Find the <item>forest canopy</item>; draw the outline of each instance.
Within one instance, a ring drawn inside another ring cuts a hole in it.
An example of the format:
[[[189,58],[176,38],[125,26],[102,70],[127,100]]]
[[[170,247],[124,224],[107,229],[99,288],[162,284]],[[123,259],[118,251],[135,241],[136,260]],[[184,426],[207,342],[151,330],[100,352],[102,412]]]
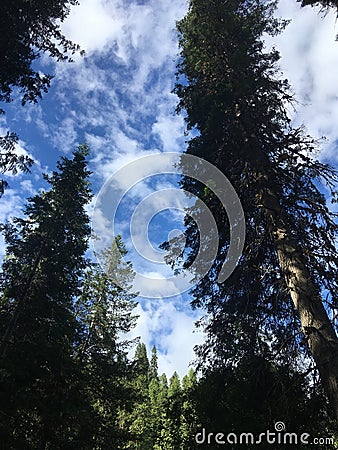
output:
[[[143,156],[147,145],[138,145],[139,135],[151,141],[149,129],[162,128],[163,104],[155,125],[144,126],[143,113],[149,121],[148,104],[129,78],[122,50],[118,58],[111,48],[102,52],[94,72],[99,74],[99,82],[80,99],[86,108],[112,110],[114,116],[92,117],[93,124],[61,95],[62,103],[53,103],[53,120],[69,106],[66,117],[81,122],[81,133],[92,141],[93,151],[87,144],[77,145],[72,153],[64,146],[54,171],[48,164],[41,188],[22,182],[31,191],[21,214],[13,207],[10,218],[0,225],[4,241],[4,254],[0,275],[0,447],[9,450],[92,450],[185,450],[208,449],[229,448],[298,448],[301,434],[309,437],[301,448],[316,448],[327,450],[338,448],[338,349],[337,326],[338,293],[337,220],[337,170],[320,156],[321,143],[307,133],[305,126],[296,127],[290,113],[296,102],[291,85],[279,72],[280,56],[277,48],[266,49],[264,37],[283,33],[288,21],[276,19],[277,3],[258,0],[190,0],[185,16],[177,22],[179,53],[176,64],[177,113],[186,120],[186,152],[212,164],[233,184],[242,205],[246,224],[245,247],[235,270],[223,284],[218,282],[219,271],[226,259],[231,237],[229,217],[211,188],[189,177],[182,177],[178,185],[206,204],[217,225],[219,246],[211,268],[189,293],[190,307],[203,313],[195,327],[204,332],[204,341],[195,348],[196,359],[187,372],[161,373],[158,352],[170,359],[156,339],[132,337],[143,310],[139,305],[143,300],[131,291],[136,272],[128,254],[126,242],[119,233],[99,256],[91,252],[92,231],[89,213],[97,193],[92,184],[95,175],[101,182],[121,154],[117,142],[131,146],[133,156]],[[78,1],[3,0],[0,8],[0,98],[5,108],[12,104],[35,105],[50,88],[53,76],[43,72],[40,59],[44,53],[57,61],[72,62],[72,55],[84,52],[61,32],[61,25]],[[175,272],[189,267],[198,253],[201,242],[198,224],[200,202],[185,210],[183,252],[171,256],[168,242],[162,245]],[[0,139],[0,171],[13,179],[22,172],[29,176],[33,155],[17,152],[19,140],[15,132],[8,131]],[[151,94],[163,90],[160,71],[148,76],[142,62],[138,82],[144,78]],[[135,106],[120,93],[119,77],[123,77],[123,88],[140,103],[137,120],[130,110]],[[302,1],[300,5],[338,8],[337,0]],[[75,130],[64,121],[58,144]],[[279,442],[261,442],[268,431],[279,436]],[[163,134],[171,146],[176,122],[170,122],[171,129]],[[119,116],[111,106],[115,100],[127,108]],[[107,77],[113,84],[95,97],[95,89],[101,90]],[[187,350],[183,341],[172,343],[183,355]],[[92,174],[97,161],[103,161],[104,171]],[[142,39],[136,33],[129,40],[136,48]],[[8,184],[6,180],[0,181],[0,198]],[[134,130],[132,120],[140,121],[143,130]],[[107,138],[99,135],[102,126],[110,130]],[[130,135],[119,129],[124,119]],[[97,153],[98,146],[105,146],[106,155]],[[187,323],[182,321],[179,340]],[[44,139],[52,139],[44,127]],[[136,2],[138,6],[148,7],[147,2]],[[114,72],[108,64],[114,58]],[[150,64],[159,56],[155,51]]]

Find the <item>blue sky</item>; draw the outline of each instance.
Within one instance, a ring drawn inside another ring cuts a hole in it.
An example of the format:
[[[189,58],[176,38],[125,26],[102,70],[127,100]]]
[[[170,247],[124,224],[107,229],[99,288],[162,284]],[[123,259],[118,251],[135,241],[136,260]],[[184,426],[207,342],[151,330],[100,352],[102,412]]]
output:
[[[22,108],[17,101],[5,107],[6,115],[0,118],[0,132],[10,129],[18,133],[21,139],[18,151],[30,153],[36,161],[31,174],[8,177],[10,187],[0,202],[0,221],[20,213],[26,197],[33,194],[44,185],[41,174],[53,170],[61,155],[68,155],[79,144],[87,142],[91,149],[89,169],[93,172],[91,181],[96,196],[105,182],[117,170],[137,158],[151,153],[168,152],[183,152],[185,145],[183,118],[174,114],[177,98],[171,93],[175,80],[175,61],[178,52],[175,22],[186,13],[187,4],[184,0],[138,1],[108,0],[80,0],[80,6],[75,6],[62,28],[66,36],[79,44],[86,52],[86,58],[76,57],[73,64],[55,63],[45,55],[40,62],[45,71],[55,74],[50,90],[37,105],[28,105]],[[290,113],[296,125],[304,124],[314,137],[326,136],[327,140],[323,143],[320,158],[337,163],[338,119],[337,94],[338,54],[337,30],[333,11],[322,18],[311,8],[302,8],[293,0],[281,0],[278,15],[293,19],[281,37],[267,39],[266,48],[276,45],[282,56],[281,65],[285,77],[289,79],[298,102],[296,111],[290,108]],[[132,336],[140,336],[148,347],[155,343],[159,350],[159,368],[170,376],[175,369],[182,376],[186,373],[189,361],[194,359],[192,347],[203,339],[201,333],[192,332],[200,313],[189,310],[187,295],[144,300],[138,305],[139,322]],[[154,244],[167,239],[170,226],[163,227],[163,217],[154,217],[151,223],[150,241]],[[138,197],[149,195],[149,184],[138,183]],[[178,214],[172,222],[173,228],[180,228]],[[166,179],[160,182],[167,188],[171,183]],[[92,211],[95,200],[88,210]]]

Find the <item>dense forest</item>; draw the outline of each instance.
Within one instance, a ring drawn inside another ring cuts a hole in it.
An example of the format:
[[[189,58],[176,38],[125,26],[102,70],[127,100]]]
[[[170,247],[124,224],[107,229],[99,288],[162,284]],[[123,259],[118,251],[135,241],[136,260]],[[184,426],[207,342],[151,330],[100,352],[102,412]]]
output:
[[[234,272],[223,284],[216,280],[230,244],[229,219],[213,192],[190,177],[181,177],[180,186],[200,198],[210,209],[219,229],[219,250],[209,273],[191,290],[191,307],[205,311],[197,326],[205,332],[205,342],[196,347],[196,360],[186,376],[159,374],[156,344],[150,352],[141,341],[127,339],[136,322],[137,295],[129,292],[135,275],[132,262],[121,262],[128,252],[120,235],[100,256],[101,265],[86,257],[92,232],[87,208],[93,196],[88,159],[91,150],[84,144],[75,149],[71,157],[61,157],[54,172],[44,175],[48,188],[27,199],[23,217],[15,217],[0,226],[6,245],[0,281],[0,448],[6,450],[93,449],[176,450],[229,448],[319,448],[324,450],[338,448],[338,352],[337,319],[338,296],[337,217],[328,202],[338,203],[336,169],[318,160],[318,143],[301,128],[294,128],[287,109],[294,101],[288,81],[279,76],[279,51],[265,51],[263,37],[282,33],[287,23],[274,17],[276,4],[258,0],[190,0],[187,15],[177,23],[180,53],[178,58],[175,91],[178,98],[177,114],[184,114],[188,133],[193,131],[185,152],[210,162],[225,174],[237,191],[245,212],[246,236],[244,251]],[[54,58],[71,62],[71,55],[82,50],[60,33],[60,25],[77,1],[5,1],[0,6],[0,100],[7,104],[19,95],[22,105],[40,100],[54,78],[34,68],[43,52]],[[29,172],[34,160],[16,153],[17,135],[10,131],[0,138],[1,195],[6,196],[6,173]],[[197,204],[188,211],[185,220],[186,249],[181,258],[168,256],[168,262],[176,271],[191,264],[199,249],[199,231],[193,218],[199,215]],[[324,8],[337,7],[336,1],[302,2],[302,6],[318,4]]]

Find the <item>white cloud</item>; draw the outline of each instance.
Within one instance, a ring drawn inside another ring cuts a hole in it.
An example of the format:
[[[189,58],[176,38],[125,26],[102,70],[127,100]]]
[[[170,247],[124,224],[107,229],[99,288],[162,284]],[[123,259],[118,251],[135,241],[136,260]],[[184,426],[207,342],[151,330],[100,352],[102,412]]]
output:
[[[325,135],[328,139],[328,143],[322,145],[323,150],[322,157],[337,161],[335,140],[338,140],[338,110],[337,106],[338,96],[337,84],[338,50],[338,43],[335,39],[337,32],[336,16],[333,10],[324,15],[319,13],[319,8],[301,8],[299,4],[292,0],[281,0],[278,10],[278,15],[287,18],[292,18],[292,22],[280,36],[268,40],[268,48],[274,43],[281,56],[280,65],[285,76],[289,81],[298,103],[296,107],[296,112],[291,111],[295,125],[305,125],[309,133],[317,139]]]
[[[148,355],[154,343],[158,349],[159,369],[160,374],[165,372],[169,378],[176,369],[181,378],[186,374],[189,368],[189,363],[195,359],[193,351],[193,347],[201,343],[203,339],[202,333],[194,332],[194,322],[200,318],[201,314],[196,311],[192,311],[188,309],[182,311],[182,305],[183,299],[180,299],[180,305],[171,300],[158,299],[154,300],[142,301],[136,308],[135,313],[140,315],[136,328],[130,333],[128,337],[134,337],[141,336],[141,341],[146,344],[148,351]]]
[[[171,118],[166,130],[165,118],[166,110],[174,111],[176,101],[176,97],[170,93],[174,82],[173,74],[175,67],[174,59],[178,51],[175,32],[175,21],[183,16],[187,6],[185,1],[160,2],[150,1],[146,4],[127,3],[116,0],[107,1],[101,0],[85,0],[79,5],[72,8],[70,16],[63,24],[63,30],[67,37],[83,44],[88,53],[86,58],[77,60],[75,64],[59,63],[55,66],[56,78],[52,81],[56,89],[55,96],[62,106],[57,115],[67,115],[52,126],[51,133],[56,145],[58,136],[70,148],[75,140],[73,129],[81,129],[90,134],[89,127],[101,127],[100,132],[114,142],[114,152],[126,153],[125,146],[130,149],[131,142],[123,143],[123,135],[132,140],[137,140],[135,151],[140,149],[140,141],[145,142],[152,132],[152,124],[158,122],[156,131],[162,136],[164,147],[170,142],[170,149],[174,146],[175,138],[183,134],[183,128],[178,125],[182,122],[180,118]],[[118,55],[122,52],[125,56],[123,62]],[[101,152],[111,153],[109,146]],[[70,95],[65,94],[70,89]],[[95,26],[90,25],[95,21]],[[46,116],[45,122],[49,122]]]
[[[79,144],[77,141],[78,135],[76,129],[76,121],[74,112],[70,111],[70,116],[63,119],[59,126],[55,131],[51,133],[50,138],[50,142],[57,148],[63,152],[68,153],[72,152],[77,144]]]
[[[21,181],[20,184],[22,190],[32,196],[38,193],[36,189],[33,185],[32,181],[29,179],[28,179]]]
[[[177,116],[169,115],[167,110],[167,114],[160,114],[157,119],[152,128],[152,132],[157,135],[158,135],[161,141],[164,151],[182,151],[185,149],[180,146],[180,141],[182,136],[184,132],[184,125],[182,116]]]
[[[0,205],[0,222],[2,223],[12,217],[17,216],[22,216],[22,200],[20,195],[18,191],[10,188],[5,191],[5,195],[1,198]]]
[[[71,13],[62,25],[63,32],[68,38],[77,43],[89,54],[95,51],[100,50],[115,41],[117,41],[123,30],[124,20],[124,12],[120,1],[109,2],[98,0],[82,0],[80,4],[71,8]]]

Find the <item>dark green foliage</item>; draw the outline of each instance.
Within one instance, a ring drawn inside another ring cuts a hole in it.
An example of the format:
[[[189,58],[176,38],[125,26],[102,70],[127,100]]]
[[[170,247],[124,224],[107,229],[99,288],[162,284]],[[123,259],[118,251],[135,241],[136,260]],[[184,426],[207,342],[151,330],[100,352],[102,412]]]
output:
[[[139,343],[136,348],[134,360],[136,372],[147,382],[148,380],[149,364],[149,360],[147,356],[147,352],[146,347],[144,343]]]
[[[73,422],[76,411],[82,408],[85,401],[79,390],[79,368],[73,357],[73,344],[78,338],[78,327],[73,312],[73,298],[80,293],[79,277],[86,266],[84,254],[87,248],[90,230],[88,217],[84,209],[91,197],[85,158],[87,150],[84,146],[75,152],[72,161],[64,157],[58,165],[58,171],[46,177],[51,186],[50,190],[31,198],[25,209],[25,219],[17,218],[3,227],[7,247],[1,282],[1,361],[1,427],[2,441],[8,449],[31,448],[44,448],[48,441],[53,448],[59,448],[60,442],[68,443],[69,448],[77,448],[72,443],[76,428],[69,429],[69,422]]]
[[[152,353],[149,368],[149,381],[153,380],[158,378],[158,364],[157,351],[155,345],[154,345],[152,349]]]
[[[57,60],[66,60],[71,61],[70,54],[80,51],[80,47],[64,37],[60,30],[60,24],[68,14],[71,6],[78,4],[77,0],[51,0],[47,1],[37,0],[2,0],[0,7],[0,101],[11,102],[16,95],[20,96],[22,105],[28,102],[36,103],[49,88],[52,76],[34,68],[34,63],[38,60],[42,53],[46,53]],[[5,136],[0,136],[0,173],[10,172],[14,174],[19,170],[28,172],[33,162],[32,158],[17,155],[15,151],[15,145],[18,139],[15,133],[9,133]],[[0,179],[0,197],[8,184],[5,180]],[[0,107],[0,115],[5,113]]]
[[[134,439],[123,448],[146,450],[185,450],[231,448],[258,448],[267,449],[272,446],[264,441],[261,445],[255,444],[217,445],[212,438],[208,444],[207,438],[202,442],[200,433],[205,429],[205,436],[223,433],[225,440],[228,434],[235,433],[238,437],[243,433],[252,433],[254,439],[259,439],[260,433],[275,432],[275,423],[282,421],[286,426],[285,432],[300,435],[305,432],[310,436],[309,442],[318,437],[334,438],[335,424],[328,419],[321,387],[313,371],[306,374],[291,370],[289,366],[277,364],[257,355],[242,360],[236,367],[210,372],[198,379],[192,369],[183,377],[182,384],[175,371],[168,384],[166,374],[152,379],[143,385],[143,392],[130,415],[125,415],[125,419],[133,431]],[[295,449],[295,445],[279,445],[277,441],[272,447],[277,449],[281,448]],[[334,445],[326,443],[317,445],[322,450],[335,449]],[[313,446],[302,445],[305,449]]]
[[[207,433],[224,433],[224,437],[231,433],[235,433],[239,437],[241,433],[252,433],[258,439],[259,434],[268,431],[275,432],[275,423],[282,421],[285,425],[285,432],[294,432],[299,436],[303,433],[308,433],[311,437],[308,442],[317,437],[325,437],[329,438],[333,436],[335,428],[328,420],[321,391],[317,383],[309,389],[309,380],[300,373],[290,371],[288,367],[282,367],[258,357],[254,357],[239,364],[235,370],[226,369],[222,371],[210,373],[199,381],[198,385],[192,392],[192,398],[197,406],[196,410],[202,425],[198,431],[205,429]],[[252,445],[245,444],[232,446],[217,445],[213,439],[211,445],[206,444],[197,446],[202,449],[233,448],[259,448],[294,449],[296,445],[279,445],[276,441],[274,445],[265,443]],[[334,445],[324,444],[317,447],[324,450],[335,449]],[[301,447],[310,449],[314,445],[301,445]]]
[[[186,376],[184,376],[182,380],[182,412],[180,428],[181,441],[182,449],[187,450],[192,450],[197,448],[195,438],[196,433],[200,430],[202,422],[201,417],[201,411],[198,411],[197,394],[198,381],[197,380],[195,371],[191,368]],[[204,411],[205,399],[203,399],[200,406]]]
[[[25,155],[18,155],[15,150],[15,146],[18,142],[18,136],[14,133],[7,132],[6,136],[0,136],[0,170],[2,174],[10,172],[14,175],[19,171],[26,173],[28,173],[31,166],[32,166],[33,162],[32,158]],[[6,187],[8,187],[8,183],[5,179],[0,179],[0,197],[2,196]]]
[[[125,427],[131,435],[131,439],[125,448],[128,449],[133,449],[142,450],[147,448],[151,449],[153,444],[154,434],[155,434],[154,429],[153,416],[151,408],[151,400],[149,390],[149,370],[150,366],[146,347],[144,343],[138,343],[135,351],[132,384],[137,395],[135,403],[130,413],[124,416]]]
[[[165,431],[167,435],[166,440],[168,448],[179,448],[181,441],[180,429],[182,413],[182,393],[180,380],[176,371],[169,380],[168,395],[168,407],[166,412]]]
[[[296,0],[301,3],[301,6],[320,6],[322,11],[326,11],[330,9],[331,8],[336,8],[338,11],[338,4],[337,0]]]
[[[2,0],[1,4],[0,25],[1,34],[0,47],[0,101],[11,102],[13,89],[17,87],[23,95],[22,104],[29,102],[36,102],[48,88],[52,77],[41,73],[33,68],[32,64],[45,52],[58,60],[70,60],[68,53],[73,54],[79,50],[79,46],[74,44],[63,36],[60,30],[60,24],[68,14],[71,6],[78,4],[77,0],[52,0],[47,2],[39,0]]]
[[[121,340],[121,334],[129,331],[135,324],[136,317],[131,314],[136,305],[133,300],[135,295],[128,292],[134,274],[130,263],[122,269],[121,264],[122,255],[127,253],[119,235],[115,240],[116,245],[104,251],[100,258],[104,267],[109,267],[110,271],[93,264],[86,272],[81,294],[76,303],[77,318],[81,326],[81,337],[76,346],[76,359],[80,362],[86,398],[91,407],[87,416],[87,423],[82,425],[82,429],[85,433],[85,439],[82,445],[97,449],[109,449],[112,445],[117,449],[123,448],[123,444],[128,438],[120,422],[121,413],[132,406],[133,390],[131,386],[132,368],[127,356],[127,352],[133,341]],[[119,279],[118,285],[115,284],[116,276],[112,277],[112,271],[116,271]]]
[[[129,438],[120,421],[121,411],[130,410],[134,393],[131,384],[132,367],[127,358],[127,351],[132,342],[121,339],[121,333],[127,333],[136,321],[132,313],[135,295],[127,293],[133,277],[132,267],[128,263],[122,268],[121,260],[126,251],[120,237],[116,237],[115,246],[101,254],[101,260],[110,268],[107,272],[84,259],[90,233],[89,220],[84,208],[91,197],[85,158],[88,152],[85,145],[75,152],[72,160],[63,158],[56,172],[46,177],[52,188],[30,199],[25,209],[25,219],[17,218],[3,227],[7,246],[6,254],[2,268],[0,310],[1,351],[0,358],[0,427],[1,443],[8,449],[111,449],[120,449]],[[111,280],[112,271],[119,275],[118,286]]]
[[[274,4],[265,4],[258,1],[219,1],[191,0],[188,14],[178,24],[181,51],[176,88],[180,101],[178,110],[186,109],[188,129],[195,128],[200,133],[189,141],[187,152],[206,159],[218,167],[229,179],[238,192],[245,212],[247,233],[244,252],[237,269],[224,284],[216,283],[218,273],[229,246],[229,226],[227,217],[216,197],[190,178],[182,180],[182,187],[201,197],[208,205],[218,225],[220,248],[214,266],[208,274],[193,290],[193,305],[205,307],[208,314],[201,322],[207,333],[207,342],[196,351],[204,369],[233,367],[246,358],[262,356],[269,361],[276,360],[295,368],[308,353],[304,344],[308,340],[312,352],[315,356],[324,384],[327,388],[325,371],[332,371],[330,377],[337,378],[335,367],[329,365],[328,360],[337,361],[337,347],[335,343],[333,311],[337,304],[337,256],[334,242],[338,231],[335,214],[329,211],[323,192],[325,188],[336,199],[334,190],[337,177],[334,169],[313,159],[317,144],[300,129],[292,129],[285,104],[291,100],[287,81],[280,79],[276,66],[279,56],[275,50],[269,53],[264,53],[262,33],[277,33],[283,26],[272,17]],[[186,265],[190,264],[197,252],[198,234],[195,223],[187,217],[186,237],[190,255]],[[298,263],[303,282],[294,288],[302,299],[295,301],[289,284],[291,267]],[[318,352],[311,341],[313,334],[306,331],[319,323],[328,332]],[[303,319],[316,310],[311,327]],[[310,295],[310,307],[299,309],[308,300]],[[279,234],[286,236],[281,246]],[[325,351],[330,356],[320,360]],[[335,399],[331,397],[333,410]]]
[[[322,390],[313,371],[305,375],[289,368],[269,361],[258,355],[243,360],[235,367],[209,373],[198,379],[192,369],[183,377],[182,384],[176,372],[170,379],[168,384],[166,374],[152,379],[143,385],[143,393],[131,414],[123,416],[135,434],[133,439],[123,448],[146,450],[186,450],[228,448],[269,448],[271,444],[253,445],[246,444],[233,446],[217,445],[214,440],[196,443],[196,435],[204,429],[206,434],[222,433],[226,436],[231,433],[252,433],[255,439],[268,430],[275,432],[275,422],[284,421],[287,431],[299,434],[308,433],[312,438],[321,437],[329,438],[334,436],[334,423],[328,420]],[[336,448],[330,444],[318,445],[319,449],[328,450]],[[280,445],[276,442],[273,448],[295,448],[294,445]],[[301,445],[306,449],[312,446]]]

